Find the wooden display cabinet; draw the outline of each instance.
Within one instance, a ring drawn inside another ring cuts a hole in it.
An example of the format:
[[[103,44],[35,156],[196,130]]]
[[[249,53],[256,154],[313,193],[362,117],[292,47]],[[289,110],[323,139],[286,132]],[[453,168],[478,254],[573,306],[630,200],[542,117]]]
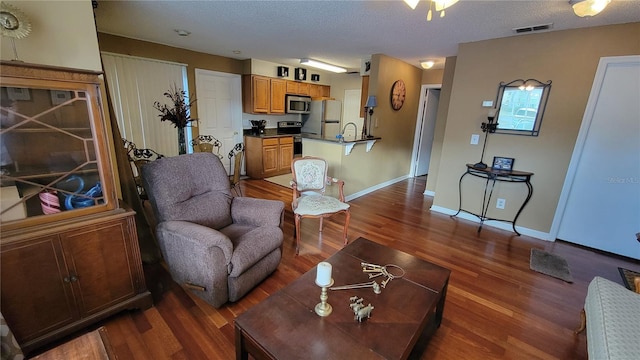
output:
[[[1,282],[1,311],[25,354],[124,309],[147,308],[152,304],[151,295],[146,289],[133,211],[123,208],[117,200],[109,155],[109,143],[101,110],[98,72],[12,62],[0,62],[0,147],[0,189],[2,197],[0,250]]]

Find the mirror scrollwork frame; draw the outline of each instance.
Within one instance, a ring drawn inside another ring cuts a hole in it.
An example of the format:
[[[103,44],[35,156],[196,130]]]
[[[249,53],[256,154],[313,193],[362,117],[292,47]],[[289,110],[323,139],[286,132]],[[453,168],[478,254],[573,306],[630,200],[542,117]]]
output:
[[[535,79],[518,79],[507,83],[501,82],[499,85],[496,103],[498,109],[496,117],[497,126],[495,133],[512,134],[530,136],[538,136],[550,91],[551,87],[551,80],[545,83],[539,81]]]

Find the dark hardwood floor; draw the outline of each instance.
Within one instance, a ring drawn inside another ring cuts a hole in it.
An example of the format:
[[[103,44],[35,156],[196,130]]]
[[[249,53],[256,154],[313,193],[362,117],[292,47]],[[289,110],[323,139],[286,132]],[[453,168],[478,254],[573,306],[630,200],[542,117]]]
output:
[[[426,345],[421,359],[587,359],[585,334],[574,335],[589,282],[597,275],[622,283],[617,266],[640,271],[640,262],[603,253],[562,242],[548,242],[485,226],[479,235],[476,231],[478,224],[429,211],[433,198],[423,195],[426,179],[422,177],[403,181],[352,201],[352,212],[349,241],[361,236],[445,267],[452,271],[442,325]],[[147,282],[154,296],[154,307],[145,311],[124,312],[98,324],[106,326],[113,347],[119,359],[231,359],[235,357],[233,322],[235,317],[275,292],[341,248],[342,215],[326,221],[323,235],[318,234],[318,220],[303,219],[300,255],[295,257],[294,223],[290,208],[291,190],[262,180],[243,180],[241,184],[243,195],[281,200],[286,202],[284,252],[280,267],[267,279],[240,301],[215,309],[171,281],[162,265],[146,265]],[[544,249],[565,257],[569,263],[574,280],[572,284],[529,270],[530,248]]]

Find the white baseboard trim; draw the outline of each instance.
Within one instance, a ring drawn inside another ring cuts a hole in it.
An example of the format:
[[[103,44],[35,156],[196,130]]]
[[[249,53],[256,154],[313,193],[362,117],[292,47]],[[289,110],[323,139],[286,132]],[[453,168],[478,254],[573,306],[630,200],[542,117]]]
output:
[[[435,192],[434,191],[426,190],[425,190],[423,194],[424,195],[430,196],[434,197],[435,196]]]
[[[546,241],[555,241],[551,234],[531,229],[516,225],[517,230],[522,234],[535,238]],[[500,229],[509,231],[513,231],[511,224],[504,222],[492,220],[485,221],[483,226],[489,226]],[[458,211],[438,206],[432,205],[430,209],[432,211],[448,215],[453,215]],[[457,217],[477,223],[480,223],[480,220],[475,216],[465,212],[460,212]]]
[[[345,196],[345,200],[348,201],[352,200],[370,193],[377,190],[381,189],[385,187],[404,180],[408,179],[410,177],[407,175],[400,177],[381,183],[352,194]]]

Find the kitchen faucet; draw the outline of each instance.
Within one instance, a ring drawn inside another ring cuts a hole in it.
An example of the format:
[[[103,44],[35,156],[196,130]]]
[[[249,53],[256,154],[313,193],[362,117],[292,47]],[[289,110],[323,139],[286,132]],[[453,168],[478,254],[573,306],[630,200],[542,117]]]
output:
[[[346,130],[347,126],[352,125],[353,125],[354,129],[354,141],[357,134],[357,126],[356,124],[352,122],[348,122],[343,128],[341,134],[341,138],[344,139],[344,134]]]

